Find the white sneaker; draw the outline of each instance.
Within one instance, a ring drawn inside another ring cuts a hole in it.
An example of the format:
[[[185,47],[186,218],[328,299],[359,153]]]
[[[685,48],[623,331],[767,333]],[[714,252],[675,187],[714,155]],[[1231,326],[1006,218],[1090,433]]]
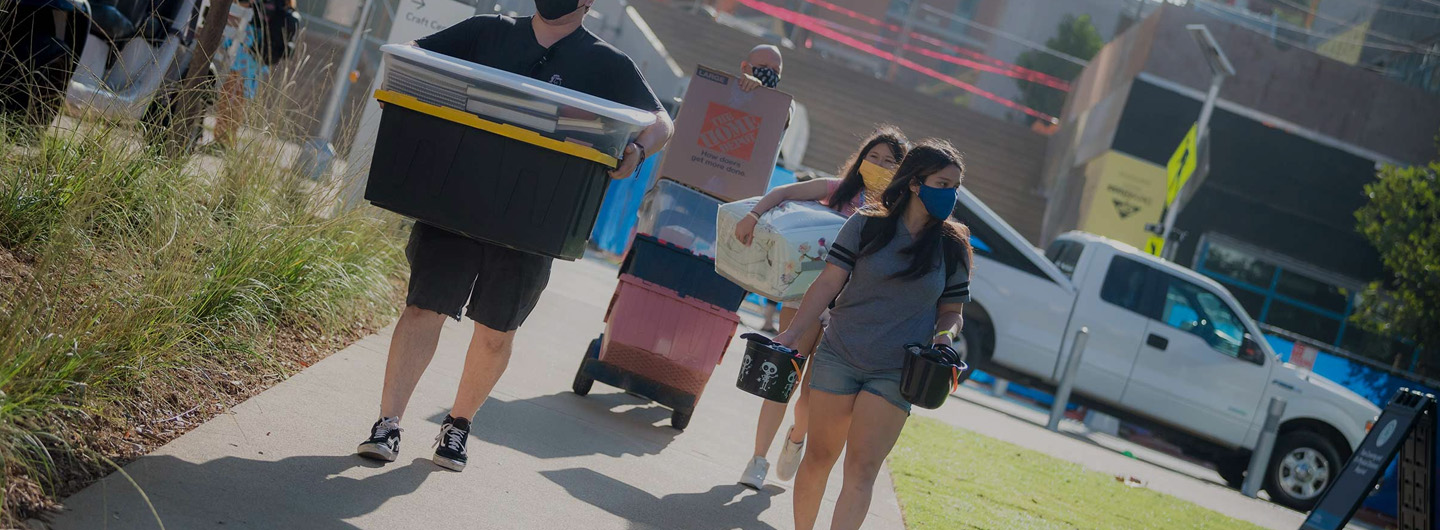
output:
[[[778,461],[777,476],[780,480],[787,481],[792,480],[795,476],[797,472],[803,456],[805,441],[795,442],[791,441],[790,432],[787,431],[781,452]],[[793,432],[793,425],[789,430]]]
[[[752,459],[739,480],[739,484],[758,490],[763,489],[769,466],[769,464],[764,457],[756,457]]]

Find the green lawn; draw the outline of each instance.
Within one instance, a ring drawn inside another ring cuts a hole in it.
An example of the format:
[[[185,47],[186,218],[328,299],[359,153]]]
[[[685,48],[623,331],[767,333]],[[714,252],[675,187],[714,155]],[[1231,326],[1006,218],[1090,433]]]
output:
[[[891,456],[890,463],[897,494],[909,529],[1029,529],[1033,528],[1128,529],[1250,529],[1259,527],[1147,489],[1128,487],[1106,474],[1085,470],[1081,466],[925,418],[912,417]]]

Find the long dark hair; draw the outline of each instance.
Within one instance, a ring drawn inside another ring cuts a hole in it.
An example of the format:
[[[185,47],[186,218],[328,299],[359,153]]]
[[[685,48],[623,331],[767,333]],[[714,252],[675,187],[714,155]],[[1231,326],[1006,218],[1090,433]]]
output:
[[[881,204],[877,207],[868,207],[860,213],[875,218],[867,221],[883,223],[874,241],[861,250],[861,256],[870,255],[886,247],[893,239],[914,194],[909,187],[913,183],[923,185],[927,177],[952,165],[960,169],[962,181],[965,169],[961,153],[947,141],[935,139],[924,139],[911,148],[897,169],[896,175],[881,196]],[[901,253],[913,256],[910,266],[893,277],[917,280],[935,267],[937,251],[943,248],[941,238],[948,238],[960,244],[963,249],[964,261],[961,265],[970,270],[973,256],[968,227],[952,218],[941,222],[931,221],[908,248],[902,249]]]
[[[827,200],[827,204],[836,211],[840,211],[864,190],[864,182],[859,170],[861,163],[872,149],[880,145],[888,145],[897,161],[904,158],[908,148],[908,141],[903,133],[897,128],[891,125],[879,125],[871,135],[840,169],[841,183]]]

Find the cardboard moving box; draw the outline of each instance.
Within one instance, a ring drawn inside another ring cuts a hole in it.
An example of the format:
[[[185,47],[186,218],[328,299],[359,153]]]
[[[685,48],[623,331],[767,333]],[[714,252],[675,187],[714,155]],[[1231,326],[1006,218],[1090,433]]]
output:
[[[790,109],[792,98],[788,94],[762,87],[746,93],[739,88],[737,76],[700,65],[687,88],[676,124],[676,133],[664,153],[659,175],[685,184],[726,201],[731,201],[763,194],[775,168]]]

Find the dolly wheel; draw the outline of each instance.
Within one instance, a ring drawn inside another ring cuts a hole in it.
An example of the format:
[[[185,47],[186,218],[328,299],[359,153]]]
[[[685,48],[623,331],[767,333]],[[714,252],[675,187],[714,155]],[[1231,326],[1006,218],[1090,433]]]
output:
[[[572,384],[572,388],[573,392],[580,396],[586,396],[591,390],[595,381],[588,377],[586,377],[582,371],[578,371]]]
[[[578,370],[572,385],[572,389],[577,395],[586,396],[591,390],[595,381],[584,374],[583,365],[583,360],[582,364]],[[600,347],[601,339],[593,339],[589,345],[586,354],[585,359],[593,359],[598,358],[598,351]]]
[[[687,427],[690,422],[693,411],[684,411],[676,410],[672,412],[671,424],[673,428],[683,431]]]

